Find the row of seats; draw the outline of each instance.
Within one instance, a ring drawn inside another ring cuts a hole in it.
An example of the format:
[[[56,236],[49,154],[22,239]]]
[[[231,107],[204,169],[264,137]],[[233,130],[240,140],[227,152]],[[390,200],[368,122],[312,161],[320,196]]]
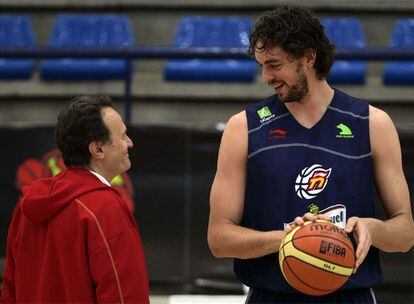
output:
[[[60,14],[56,18],[48,44],[49,46],[64,47],[112,47],[131,46],[136,44],[128,16],[112,14]],[[179,21],[173,44],[176,47],[249,47],[249,32],[253,20],[243,17],[223,17],[185,16]],[[183,60],[169,60],[164,66],[164,79],[168,81],[209,81],[232,82],[253,82],[256,75],[256,64],[253,60],[199,59]],[[40,71],[41,78],[48,80],[86,79],[120,79],[125,77],[127,72],[125,60],[109,59],[65,59],[42,60]],[[320,18],[328,36],[338,48],[365,48],[366,43],[361,23],[357,18]],[[27,15],[4,15],[0,16],[0,46],[30,47],[36,45],[34,34],[30,19]],[[367,61],[355,61],[335,60],[328,82],[335,84],[362,84],[366,81]],[[414,84],[414,62],[386,62],[383,72],[383,84]],[[0,59],[0,79],[30,79],[34,66],[34,60],[8,59]],[[414,19],[401,19],[396,23],[391,39],[390,48],[414,48]]]

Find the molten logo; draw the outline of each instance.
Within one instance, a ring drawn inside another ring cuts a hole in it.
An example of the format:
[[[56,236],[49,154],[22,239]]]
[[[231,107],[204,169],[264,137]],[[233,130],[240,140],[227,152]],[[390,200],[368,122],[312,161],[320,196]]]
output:
[[[324,169],[320,164],[315,164],[311,166],[304,168],[298,175],[295,182],[295,191],[297,195],[301,198],[306,199],[311,199],[317,196],[321,192],[322,192],[328,183],[328,179],[331,173],[332,169]]]
[[[319,232],[335,233],[340,235],[344,237],[347,237],[345,230],[335,225],[328,224],[324,224],[320,223],[321,224],[316,224],[311,226],[309,230],[312,232],[314,231]]]

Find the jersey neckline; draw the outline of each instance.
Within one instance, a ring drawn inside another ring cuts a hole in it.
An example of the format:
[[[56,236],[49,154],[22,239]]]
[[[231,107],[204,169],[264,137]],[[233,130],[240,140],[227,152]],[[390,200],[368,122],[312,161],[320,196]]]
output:
[[[323,122],[326,118],[329,107],[334,106],[335,104],[335,102],[338,96],[338,92],[335,88],[331,88],[335,91],[334,92],[332,99],[325,109],[325,111],[319,120],[309,128],[300,123],[296,118],[289,110],[284,103],[280,101],[285,112],[290,114],[290,115],[297,125],[301,128],[307,131],[310,131],[316,128],[323,123]]]

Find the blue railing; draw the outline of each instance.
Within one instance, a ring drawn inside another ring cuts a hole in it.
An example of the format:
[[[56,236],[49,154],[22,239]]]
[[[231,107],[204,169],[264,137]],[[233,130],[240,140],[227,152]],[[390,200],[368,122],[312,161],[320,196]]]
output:
[[[126,122],[130,122],[131,116],[131,91],[132,73],[130,73],[131,67],[131,61],[137,59],[182,59],[186,58],[217,59],[247,59],[246,49],[240,48],[221,48],[217,47],[199,48],[154,47],[136,47],[114,48],[95,48],[91,49],[79,48],[36,47],[17,48],[11,47],[0,47],[0,58],[115,58],[127,60],[127,71],[125,81],[125,118]],[[354,48],[350,49],[338,49],[334,59],[349,60],[368,60],[372,61],[397,60],[414,60],[414,49],[373,48]]]

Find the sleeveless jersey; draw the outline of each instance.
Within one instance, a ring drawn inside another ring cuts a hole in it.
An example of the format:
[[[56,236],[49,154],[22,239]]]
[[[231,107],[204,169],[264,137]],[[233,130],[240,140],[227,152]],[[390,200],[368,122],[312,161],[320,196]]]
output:
[[[353,216],[364,217],[374,217],[373,183],[369,129],[369,107],[367,102],[352,97],[336,89],[333,99],[321,119],[310,129],[304,127],[295,120],[283,103],[274,95],[263,102],[247,108],[246,112],[248,127],[248,157],[244,212],[241,225],[250,228],[261,231],[283,230],[285,225],[291,223],[296,216],[300,216],[307,212],[327,214],[337,226],[344,227],[348,218]],[[243,283],[250,287],[271,290],[278,292],[296,292],[285,280],[280,270],[277,253],[258,258],[245,260],[235,259],[234,266],[236,274]],[[367,257],[357,271],[341,289],[349,289],[370,287],[374,284],[382,281],[382,274],[379,263],[379,254],[377,248],[371,247]]]

